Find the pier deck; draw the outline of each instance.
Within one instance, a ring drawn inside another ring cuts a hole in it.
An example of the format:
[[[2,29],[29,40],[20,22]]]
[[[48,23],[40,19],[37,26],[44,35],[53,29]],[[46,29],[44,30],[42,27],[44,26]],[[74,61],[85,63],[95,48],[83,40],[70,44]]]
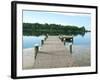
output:
[[[45,41],[43,46],[42,46],[37,54],[37,56],[34,64],[34,68],[55,68],[66,67],[70,67],[76,64],[74,64],[74,59],[73,59],[71,54],[69,50],[64,46],[63,41],[62,43],[58,36],[49,36],[47,40]]]

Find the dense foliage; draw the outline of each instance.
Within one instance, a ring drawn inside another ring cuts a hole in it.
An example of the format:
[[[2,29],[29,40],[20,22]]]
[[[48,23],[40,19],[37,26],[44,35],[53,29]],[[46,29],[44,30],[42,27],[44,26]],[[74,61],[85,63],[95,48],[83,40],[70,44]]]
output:
[[[44,23],[46,24],[34,23],[23,23],[23,35],[40,35],[44,34],[45,36],[45,34],[54,35],[60,35],[58,34],[62,35],[60,34],[65,35],[78,35],[78,34],[82,35],[86,34],[84,33],[87,32],[87,31],[84,26],[80,27],[80,28],[77,26],[66,25],[54,24],[50,24]]]

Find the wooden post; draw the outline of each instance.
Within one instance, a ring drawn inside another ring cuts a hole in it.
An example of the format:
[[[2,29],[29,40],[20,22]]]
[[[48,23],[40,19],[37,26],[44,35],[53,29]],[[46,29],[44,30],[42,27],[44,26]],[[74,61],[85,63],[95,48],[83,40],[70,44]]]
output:
[[[46,34],[46,40],[48,38],[48,34]]]
[[[35,60],[37,55],[37,54],[39,50],[39,46],[35,46]]]
[[[66,40],[63,40],[65,46],[66,43]]]
[[[73,42],[73,37],[72,39],[72,44]]]
[[[63,38],[61,38],[62,43],[63,42]]]
[[[70,53],[72,53],[72,45],[70,45]]]
[[[41,40],[41,44],[43,45],[44,44],[44,40]]]
[[[47,39],[45,36],[45,41]]]

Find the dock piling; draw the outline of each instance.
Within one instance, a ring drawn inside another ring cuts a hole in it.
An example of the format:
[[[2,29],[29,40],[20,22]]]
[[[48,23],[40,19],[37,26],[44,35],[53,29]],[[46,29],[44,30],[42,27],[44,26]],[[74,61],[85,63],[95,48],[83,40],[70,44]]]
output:
[[[37,54],[39,50],[39,45],[37,43],[35,46],[35,60],[37,55]]]
[[[41,44],[43,45],[44,44],[44,40],[41,40]]]

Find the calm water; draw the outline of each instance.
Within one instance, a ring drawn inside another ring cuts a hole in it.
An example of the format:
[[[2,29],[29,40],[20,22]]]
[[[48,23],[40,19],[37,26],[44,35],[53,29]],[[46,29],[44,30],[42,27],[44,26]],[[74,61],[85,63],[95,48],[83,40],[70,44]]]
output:
[[[84,47],[90,47],[91,40],[90,42],[91,37],[89,36],[91,36],[90,33],[87,33],[83,36],[79,35],[75,36],[73,41],[73,45]],[[68,44],[68,42],[66,42],[65,46],[69,45]]]
[[[45,38],[45,36],[23,36],[23,48],[30,48],[35,46],[36,45],[42,46],[41,45],[41,40]],[[90,33],[87,33],[83,36],[79,35],[74,37],[74,40],[73,45],[80,45],[85,47],[89,47],[90,45]],[[67,46],[67,42],[68,43],[67,41],[65,46]]]
[[[74,38],[74,42],[75,40],[74,44],[77,45],[90,46],[90,41],[91,43],[90,38],[91,40],[90,35],[90,33],[87,33],[83,36],[79,35]]]
[[[72,42],[65,42],[65,46],[66,48],[73,58],[74,62],[76,65],[72,65],[75,66],[90,66],[91,64],[91,59],[90,55],[91,57],[90,51],[91,47],[90,49],[91,45],[90,47],[91,40],[90,42],[91,37],[89,36],[91,36],[90,33],[86,33],[84,36],[78,35],[79,36],[74,36],[73,44]],[[23,47],[24,49],[29,48],[31,48],[37,45],[41,46],[41,40],[42,40],[46,37],[44,36],[37,36],[39,37],[33,36],[23,36]]]
[[[44,40],[45,38],[45,36],[23,36],[23,48],[31,48],[37,46],[35,45],[41,46],[41,40]]]
[[[90,53],[91,49],[90,51],[91,47],[91,39],[90,35],[91,37],[90,33],[87,33],[83,36],[77,35],[79,36],[74,37],[74,41],[75,42],[71,43],[66,42],[65,45],[70,52],[74,60],[74,62],[76,65],[77,66],[90,66],[91,64],[91,53],[90,55],[91,51]]]

